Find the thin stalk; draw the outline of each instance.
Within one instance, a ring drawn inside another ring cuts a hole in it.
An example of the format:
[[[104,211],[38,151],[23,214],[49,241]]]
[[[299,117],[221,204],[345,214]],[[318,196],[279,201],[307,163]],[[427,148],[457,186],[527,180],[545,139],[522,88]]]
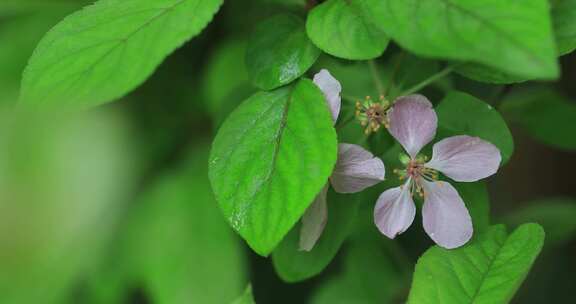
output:
[[[386,96],[390,90],[394,87],[397,74],[404,58],[405,53],[401,52],[395,65],[394,66],[392,71],[390,75],[389,81],[385,89],[384,90],[383,95]]]
[[[377,90],[379,95],[383,95],[385,92],[384,85],[383,87],[382,81],[379,74],[374,60],[369,60],[368,63],[371,74]]]
[[[454,64],[448,66],[441,71],[433,75],[409,89],[408,89],[400,94],[400,96],[404,96],[412,94],[422,89],[440,79],[446,76],[452,72],[459,64]]]

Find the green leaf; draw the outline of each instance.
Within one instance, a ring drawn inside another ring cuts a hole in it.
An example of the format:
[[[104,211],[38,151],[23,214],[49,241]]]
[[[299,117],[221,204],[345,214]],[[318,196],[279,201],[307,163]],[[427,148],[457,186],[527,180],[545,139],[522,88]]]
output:
[[[244,60],[246,49],[246,43],[239,40],[227,40],[218,47],[211,56],[206,69],[203,79],[203,98],[209,111],[213,118],[220,122],[244,99],[250,96],[255,91],[250,84],[249,78],[245,67]]]
[[[573,220],[576,218],[576,200],[567,198],[546,198],[527,203],[525,207],[515,212],[510,214],[504,218],[505,222],[511,225],[516,226],[526,222],[536,222],[543,226],[546,231],[547,237],[547,245],[552,244],[557,245],[562,244],[575,238],[576,236],[576,221]]]
[[[144,193],[130,215],[128,225],[121,243],[124,249],[120,258],[122,266],[126,267],[130,278],[142,284],[145,292],[152,302],[161,304],[198,303],[230,303],[245,287],[245,259],[240,242],[222,218],[210,189],[207,174],[208,144],[194,147],[193,152],[185,163],[180,165],[181,170],[167,172]]]
[[[464,183],[458,183],[454,182],[452,184],[457,190],[464,202],[472,218],[473,226],[475,233],[481,232],[489,228],[490,222],[490,207],[488,190],[486,185],[484,182]]]
[[[442,137],[457,135],[467,135],[479,137],[490,142],[498,147],[502,156],[502,164],[506,163],[513,153],[514,145],[512,136],[508,127],[498,111],[488,104],[470,95],[461,92],[453,91],[448,94],[440,103],[436,108],[439,124],[439,135]]]
[[[253,298],[252,286],[250,285],[248,285],[243,295],[236,299],[232,304],[255,304],[254,297]]]
[[[500,109],[505,116],[513,122],[518,124],[530,135],[538,141],[556,148],[572,150],[576,150],[576,136],[574,136],[574,121],[576,121],[576,104],[558,93],[551,88],[545,87],[533,87],[531,88],[520,88],[510,93],[501,104]]]
[[[576,20],[576,0],[550,0],[552,8],[552,17],[556,38],[557,45],[559,54],[562,55],[570,53],[576,49],[576,23],[573,21]]]
[[[315,304],[347,304],[351,303],[358,304],[393,303],[394,296],[403,283],[397,265],[391,257],[392,252],[379,244],[392,241],[372,238],[368,241],[353,243],[348,252],[345,258],[344,269],[340,274],[328,280],[319,287],[313,295],[310,303]]]
[[[572,52],[576,47],[576,23],[573,22],[576,20],[576,0],[550,0],[552,9],[552,20],[557,48],[558,55],[563,55]],[[456,67],[456,72],[466,77],[477,81],[496,84],[507,84],[523,82],[534,79],[531,77],[516,76],[512,74],[503,72],[487,66],[478,64],[467,64]]]
[[[511,84],[524,82],[531,79],[525,77],[515,76],[508,73],[503,72],[493,68],[478,64],[463,64],[465,65],[460,65],[455,68],[455,72],[463,76],[468,78],[479,82],[483,82],[491,84]]]
[[[354,60],[362,60],[375,58],[380,56],[387,47],[389,40],[383,32],[374,26],[364,17],[363,13],[354,6],[353,1],[343,0],[330,0],[317,6],[309,13],[306,24],[306,28],[308,36],[317,47],[329,54],[337,57]]]
[[[360,0],[357,4],[371,20],[403,47],[418,55],[479,63],[519,76],[542,79],[553,79],[559,77],[559,70],[556,58],[556,52],[547,0],[527,0],[520,2],[513,0],[493,0],[480,2],[472,0],[431,0],[427,1],[413,0],[398,1],[394,0]]]
[[[310,252],[303,251],[299,251],[299,242],[301,225],[296,225],[273,252],[272,256],[275,269],[278,274],[284,281],[291,282],[302,281],[318,274],[330,263],[351,231],[355,218],[359,201],[358,195],[348,195],[338,194],[330,190],[327,198],[328,206],[328,218],[326,227],[317,243]]]
[[[22,84],[21,102],[32,107],[59,106],[88,107],[112,101],[125,95],[145,81],[168,55],[188,40],[200,33],[220,7],[222,0],[102,0],[67,17],[49,32],[40,42],[25,71]]]
[[[288,84],[303,75],[315,62],[321,52],[308,38],[305,31],[304,21],[296,15],[283,14],[272,17],[258,24],[251,36],[248,44],[246,56],[246,63],[248,72],[253,84],[262,89],[269,90]]]
[[[435,246],[431,248],[418,260],[408,301],[415,304],[440,303],[446,304],[457,303],[494,304],[509,303],[526,276],[542,248],[544,240],[544,231],[538,224],[524,224],[508,236],[504,226],[500,225],[491,227],[489,231],[475,238],[473,242],[458,249],[448,250]]]
[[[303,79],[294,85],[269,92],[260,92],[247,99],[235,110],[223,124],[214,140],[210,161],[210,177],[217,200],[230,224],[248,243],[258,254],[268,255],[296,223],[328,180],[336,160],[337,146],[336,135],[330,113],[322,92],[309,80]]]

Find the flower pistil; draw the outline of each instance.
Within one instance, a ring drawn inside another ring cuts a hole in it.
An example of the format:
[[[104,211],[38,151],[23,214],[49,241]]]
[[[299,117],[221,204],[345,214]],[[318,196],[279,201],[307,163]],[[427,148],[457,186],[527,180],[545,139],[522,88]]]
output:
[[[427,156],[420,155],[413,159],[403,153],[400,158],[403,164],[406,166],[405,169],[395,169],[394,173],[398,175],[399,179],[402,180],[408,179],[411,181],[405,185],[410,187],[410,193],[413,197],[416,194],[422,198],[426,197],[423,189],[422,180],[423,179],[427,181],[432,182],[438,181],[439,177],[438,171],[431,168],[426,167],[425,165],[428,160]]]

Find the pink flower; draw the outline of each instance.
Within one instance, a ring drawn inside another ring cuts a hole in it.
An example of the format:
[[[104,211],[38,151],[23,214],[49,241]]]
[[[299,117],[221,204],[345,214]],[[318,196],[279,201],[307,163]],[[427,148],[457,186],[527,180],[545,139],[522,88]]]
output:
[[[341,193],[352,193],[359,192],[384,180],[385,176],[385,169],[382,160],[376,157],[371,153],[358,145],[341,143],[338,147],[338,156],[336,165],[330,178],[330,182],[335,191]],[[309,251],[313,248],[324,230],[327,220],[327,206],[326,197],[328,185],[327,183],[305,213],[302,219],[302,225],[299,244],[300,250]],[[341,90],[341,84],[326,70],[322,70],[314,76],[314,82],[321,90],[325,97],[332,115],[335,123],[340,112],[341,100],[340,94]]]
[[[473,229],[470,215],[462,199],[455,188],[450,183],[438,180],[438,171],[458,182],[474,182],[497,173],[501,159],[500,151],[494,145],[479,138],[463,135],[446,138],[436,143],[433,147],[432,158],[428,162],[426,157],[419,155],[420,150],[435,137],[437,125],[437,117],[432,105],[425,96],[412,95],[398,98],[388,115],[390,125],[389,132],[403,147],[409,156],[404,170],[396,171],[405,182],[402,186],[390,189],[381,194],[377,201],[374,212],[374,220],[377,227],[383,234],[392,239],[407,229],[413,222],[416,210],[413,199],[414,194],[418,194],[425,199],[422,210],[424,230],[439,246],[450,249],[464,245],[472,237]]]

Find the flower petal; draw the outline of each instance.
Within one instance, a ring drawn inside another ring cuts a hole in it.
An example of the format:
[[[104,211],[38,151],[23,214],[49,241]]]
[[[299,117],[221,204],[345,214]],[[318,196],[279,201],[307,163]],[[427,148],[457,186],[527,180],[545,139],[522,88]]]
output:
[[[414,220],[416,209],[409,188],[410,180],[403,186],[390,189],[381,194],[377,201],[374,211],[374,221],[381,233],[392,239],[407,230]]]
[[[342,89],[340,82],[333,77],[327,69],[323,69],[313,76],[313,81],[320,89],[323,93],[329,106],[334,122],[336,122],[340,111],[341,105],[341,98],[340,94]]]
[[[449,183],[440,181],[436,182],[430,182],[422,180],[425,196],[425,201],[422,210],[424,228],[428,235],[440,246],[449,249],[460,247],[469,241],[473,233],[472,221],[468,211],[463,201],[454,187]]]
[[[339,144],[338,159],[330,179],[335,191],[341,193],[353,193],[361,191],[384,180],[385,176],[385,169],[384,164],[380,158],[376,157],[371,153],[358,145],[341,143],[343,144]]]
[[[501,161],[501,155],[499,149],[492,144],[477,137],[463,135],[446,138],[440,141],[433,146],[433,153],[432,158],[425,166],[439,171],[456,181],[465,182],[473,182],[490,176],[497,172]]]
[[[422,148],[434,138],[437,126],[437,116],[429,100],[425,97],[421,95],[408,95],[410,96],[399,97],[394,104],[388,114],[390,124],[389,131],[394,138],[400,143],[411,157],[415,157]]]
[[[300,251],[311,251],[320,237],[327,223],[327,203],[326,199],[327,195],[328,184],[326,184],[310,206],[308,208],[302,218],[302,224],[300,233],[299,248]]]

